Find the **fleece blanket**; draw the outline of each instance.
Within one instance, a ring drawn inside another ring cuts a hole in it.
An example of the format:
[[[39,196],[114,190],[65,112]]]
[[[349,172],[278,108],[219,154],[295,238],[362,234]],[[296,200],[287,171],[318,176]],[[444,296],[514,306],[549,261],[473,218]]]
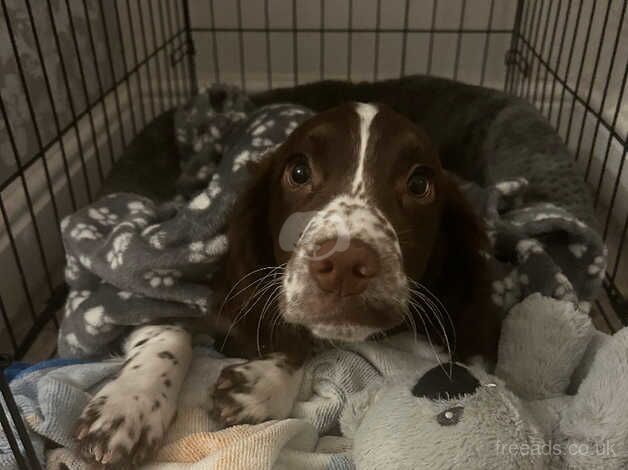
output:
[[[146,198],[126,193],[112,194],[64,219],[61,228],[67,256],[66,279],[70,289],[58,338],[59,354],[65,357],[96,357],[114,352],[131,327],[165,317],[191,317],[211,314],[212,294],[207,281],[218,268],[228,247],[224,232],[225,223],[232,205],[248,178],[247,162],[264,158],[303,121],[312,115],[312,111],[302,106],[274,103],[256,107],[239,89],[217,85],[202,92],[175,114],[175,131],[182,162],[179,196],[166,203],[158,204]],[[551,154],[542,155],[548,168],[560,167],[569,181],[579,181],[573,169],[564,162],[567,151],[540,116],[530,107],[494,91],[448,82],[448,94],[473,93],[477,108],[497,95],[502,105],[494,126],[483,130],[487,140],[486,148],[499,153],[501,160],[486,171],[510,175],[484,184],[461,182],[463,190],[477,211],[486,221],[494,250],[489,256],[494,268],[492,300],[505,312],[518,301],[533,293],[579,302],[585,311],[601,284],[606,265],[606,254],[601,238],[589,221],[575,214],[591,212],[589,207],[575,207],[557,197],[557,202],[542,196],[545,183],[525,178],[527,166],[523,149],[530,149],[529,162],[538,162],[540,158],[533,139],[550,140],[559,164],[554,164]],[[513,171],[505,172],[510,154],[513,161],[510,168],[520,168],[522,176],[512,176]],[[579,197],[586,202],[586,188],[580,188]],[[489,165],[483,158],[477,165]]]
[[[239,360],[219,355],[204,338],[198,338],[190,368],[180,394],[177,415],[165,438],[164,444],[142,470],[219,469],[351,470],[355,467],[350,457],[351,441],[337,433],[340,418],[350,395],[385,380],[411,376],[416,372],[417,363],[434,362],[436,353],[443,362],[449,358],[442,352],[406,333],[379,342],[347,345],[321,353],[306,364],[303,383],[291,418],[252,425],[242,425],[220,430],[207,411],[212,408],[211,390],[223,367]],[[24,370],[13,379],[10,386],[28,427],[38,456],[51,469],[89,470],[98,468],[84,461],[75,449],[72,434],[76,420],[93,394],[120,370],[123,360],[91,362],[73,360],[69,363],[49,362]],[[5,437],[0,432],[0,470],[15,468],[15,462]]]

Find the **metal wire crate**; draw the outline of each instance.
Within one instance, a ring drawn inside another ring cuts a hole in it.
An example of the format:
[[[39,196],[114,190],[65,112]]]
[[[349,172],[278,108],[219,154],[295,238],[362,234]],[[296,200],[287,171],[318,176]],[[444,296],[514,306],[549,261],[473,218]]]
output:
[[[62,217],[93,200],[104,178],[130,141],[154,118],[187,100],[202,84],[224,80],[254,90],[329,78],[372,80],[423,72],[499,88],[533,102],[563,136],[594,193],[596,209],[610,254],[604,294],[597,307],[604,329],[615,330],[628,320],[628,245],[628,172],[624,171],[628,122],[624,96],[628,66],[627,0],[386,0],[19,0],[0,0],[0,185],[0,349],[15,358],[30,357],[38,359],[53,353],[59,314],[66,292],[63,282],[63,251],[58,229]],[[27,468],[32,449],[26,441],[20,466]],[[14,411],[4,379],[0,378],[7,405]],[[1,409],[2,427],[8,429],[8,413]],[[25,436],[18,426],[14,445]]]

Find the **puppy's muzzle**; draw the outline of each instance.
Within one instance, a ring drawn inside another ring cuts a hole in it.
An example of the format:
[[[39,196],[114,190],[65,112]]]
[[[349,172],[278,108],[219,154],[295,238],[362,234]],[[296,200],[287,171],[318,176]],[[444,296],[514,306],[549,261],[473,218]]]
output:
[[[380,271],[380,259],[376,251],[368,244],[359,240],[351,240],[348,247],[342,250],[337,250],[338,242],[335,238],[321,244],[315,254],[314,258],[309,261],[309,273],[322,291],[343,296],[357,295],[365,291],[371,279],[376,277]]]

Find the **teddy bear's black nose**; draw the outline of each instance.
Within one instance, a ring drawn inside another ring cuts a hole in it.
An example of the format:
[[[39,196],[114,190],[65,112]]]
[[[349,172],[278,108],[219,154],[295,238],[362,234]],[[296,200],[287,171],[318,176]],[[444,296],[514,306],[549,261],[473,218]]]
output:
[[[412,392],[414,396],[428,398],[432,400],[441,399],[447,400],[461,397],[462,395],[474,393],[480,384],[479,382],[466,367],[456,364],[447,363],[435,367],[431,369],[422,376],[413,387]]]

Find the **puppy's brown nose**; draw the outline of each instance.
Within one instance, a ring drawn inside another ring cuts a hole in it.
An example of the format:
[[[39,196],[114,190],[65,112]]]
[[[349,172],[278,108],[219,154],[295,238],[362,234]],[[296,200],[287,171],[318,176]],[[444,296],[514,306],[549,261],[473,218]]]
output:
[[[369,279],[377,275],[380,267],[379,258],[373,247],[359,240],[351,240],[348,248],[343,251],[335,251],[338,243],[335,238],[322,243],[315,254],[315,259],[311,260],[309,264],[310,273],[322,290],[328,292],[336,292],[343,296],[359,294],[365,290]]]

